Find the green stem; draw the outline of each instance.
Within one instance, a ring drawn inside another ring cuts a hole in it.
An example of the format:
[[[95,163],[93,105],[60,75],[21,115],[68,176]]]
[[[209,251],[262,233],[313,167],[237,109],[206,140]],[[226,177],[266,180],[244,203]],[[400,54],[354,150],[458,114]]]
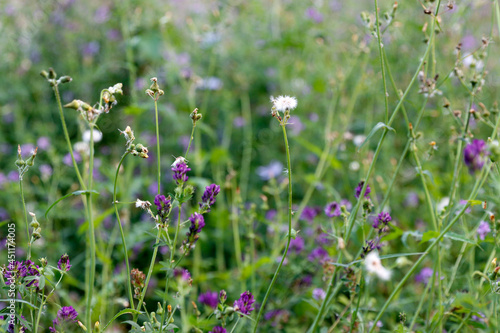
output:
[[[267,291],[263,300],[254,325],[253,332],[255,333],[257,330],[258,324],[264,310],[265,305],[279,273],[288,252],[289,246],[291,241],[292,233],[292,175],[290,155],[289,146],[287,138],[285,124],[281,124],[283,132],[285,146],[287,158],[288,174],[288,196],[289,200],[288,215],[288,230],[287,241],[285,249],[281,260],[275,272]]]
[[[194,135],[195,128],[196,126],[196,122],[193,122],[193,125],[190,138],[189,143],[185,154],[186,158],[190,150],[191,145]]]
[[[159,121],[157,104],[157,100],[154,101],[155,109],[155,116],[156,130],[157,150],[157,174],[158,180],[157,178],[158,190],[158,196],[161,192],[161,187],[160,189],[161,183],[161,160],[160,149],[159,128]]]
[[[120,168],[125,158],[130,152],[125,152],[121,158],[117,167],[114,182],[113,199],[113,203],[115,210],[115,212],[120,231],[122,242],[126,267],[127,284],[127,288],[129,296],[130,307],[135,310],[134,305],[132,290],[130,272],[131,272],[130,267],[127,247],[124,233],[120,217],[117,206],[117,182]]]
[[[39,324],[43,308],[48,298],[53,294],[57,287],[60,283],[64,275],[62,273],[58,281],[50,293],[44,298],[43,294],[42,297],[38,311],[38,312],[35,325],[34,328],[35,329],[34,332],[36,333],[38,332]]]
[[[90,268],[88,286],[87,303],[86,301],[87,309],[86,317],[87,329],[92,333],[92,317],[91,319],[92,311],[92,299],[94,291],[96,264],[95,235],[94,225],[93,221],[92,210],[92,198],[93,178],[94,146],[93,129],[94,125],[90,123],[90,140],[89,144],[90,148],[89,167],[89,171],[88,188],[89,192],[87,195],[87,206],[89,230],[90,252]]]
[[[85,184],[81,175],[77,164],[75,160],[73,151],[66,124],[63,111],[60,95],[57,85],[54,85],[53,88],[58,106],[59,112],[64,134],[71,157],[74,168],[81,187],[84,191],[86,188]]]
[[[239,322],[241,318],[239,315],[238,318],[235,324],[230,332],[231,333],[233,333]]]
[[[388,95],[386,80],[386,75],[385,71],[384,60],[382,52],[383,45],[382,44],[380,31],[379,14],[378,1],[374,0],[375,9],[376,25],[377,42],[379,51],[379,56],[382,75],[382,78],[384,90],[385,113],[385,122],[388,122],[389,118]]]
[[[425,289],[418,306],[417,309],[414,314],[411,322],[409,327],[409,331],[412,332],[412,329],[415,324],[415,323],[422,308],[426,297],[429,291],[431,284],[431,283],[429,280],[425,288]]]
[[[25,223],[27,236],[27,240],[28,250],[27,259],[28,261],[31,257],[31,243],[29,229],[29,225],[26,207],[24,193],[22,181],[23,179],[20,173],[19,182],[20,193],[21,197],[23,206],[23,210],[25,219]]]

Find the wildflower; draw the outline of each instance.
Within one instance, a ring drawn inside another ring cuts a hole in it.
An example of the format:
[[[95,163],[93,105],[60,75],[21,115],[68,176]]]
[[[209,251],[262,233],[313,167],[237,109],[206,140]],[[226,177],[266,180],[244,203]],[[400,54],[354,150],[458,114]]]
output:
[[[149,201],[143,201],[139,199],[137,199],[135,204],[136,208],[140,208],[144,210],[146,210],[150,208],[151,204]]]
[[[283,170],[283,165],[281,162],[277,161],[272,161],[269,165],[265,166],[259,166],[256,171],[258,176],[263,180],[266,181],[270,180],[270,179],[278,177],[282,172]]]
[[[482,140],[474,139],[472,143],[468,144],[464,149],[464,161],[466,165],[469,169],[469,172],[472,174],[477,171],[481,170],[485,162],[485,156],[489,154],[486,149],[486,143]]]
[[[303,250],[304,246],[304,239],[301,237],[297,236],[296,238],[291,240],[290,243],[290,249],[295,252],[298,253],[299,253]]]
[[[489,223],[485,221],[481,221],[479,227],[477,228],[477,232],[481,240],[484,240],[487,234],[491,232],[491,229]]]
[[[361,181],[356,188],[355,192],[355,196],[358,200],[359,199],[363,187],[365,182],[363,181]],[[369,198],[369,195],[371,191],[371,189],[369,185],[367,185],[366,188],[364,195],[365,198]]]
[[[288,310],[279,309],[275,309],[268,312],[264,314],[264,320],[269,321],[271,321],[270,325],[273,327],[281,326],[282,323],[286,323],[289,321],[290,313]]]
[[[313,261],[317,259],[319,259],[320,262],[324,262],[325,261],[329,258],[328,253],[326,250],[320,247],[316,247],[318,248],[313,249],[309,255],[308,258],[308,260]]]
[[[203,212],[210,212],[210,207],[215,204],[216,200],[216,196],[220,193],[220,186],[215,184],[210,184],[212,185],[207,186],[202,196],[202,202],[199,203],[200,209]]]
[[[240,298],[234,302],[234,305],[235,311],[238,311],[243,314],[247,315],[251,314],[249,313],[254,310],[254,309],[252,305],[255,301],[253,296],[248,290],[240,295]]]
[[[426,267],[424,267],[415,277],[415,281],[419,283],[427,284],[434,273],[432,268]]]
[[[103,136],[101,132],[95,129],[93,129],[93,141],[95,142],[99,142],[101,141]],[[87,143],[90,142],[91,134],[90,130],[86,130],[82,135],[82,140]]]
[[[134,297],[138,299],[140,295],[142,288],[144,288],[145,284],[146,275],[141,271],[136,268],[131,270],[131,283],[134,288]]]
[[[313,7],[309,7],[306,11],[306,17],[316,22],[317,23],[321,23],[323,20],[323,15],[319,12]]]
[[[318,214],[315,208],[306,206],[303,210],[303,211],[300,217],[301,220],[304,220],[310,223],[312,223],[314,219]]]
[[[57,332],[56,327],[61,328],[61,332],[63,332],[66,325],[76,323],[78,314],[76,310],[71,306],[65,306],[67,307],[63,307],[58,311],[57,316],[57,318],[53,320],[53,327],[49,327],[50,332],[56,333]]]
[[[174,276],[176,277],[180,277],[182,280],[187,281],[191,280],[191,276],[188,270],[187,269],[183,269],[179,268],[178,269],[174,269]]]
[[[225,328],[218,326],[214,327],[209,333],[225,333],[228,331]]]
[[[160,218],[160,221],[164,223],[166,221],[169,214],[172,206],[171,203],[171,198],[170,196],[166,197],[163,195],[156,195],[154,201],[155,206],[156,204],[158,214]]]
[[[63,254],[58,262],[58,269],[59,269],[66,272],[70,270],[71,266],[68,254]]]
[[[341,212],[340,205],[336,202],[332,202],[328,204],[325,206],[324,211],[326,215],[327,216],[331,218],[331,217],[340,216]]]
[[[321,288],[317,288],[313,290],[312,295],[313,298],[318,301],[320,300],[324,300],[326,296],[326,292],[322,289]]]
[[[215,309],[216,307],[217,309],[219,295],[217,294],[219,293],[215,292],[208,291],[199,295],[198,302],[199,302],[208,306]]]
[[[188,180],[187,172],[191,170],[186,163],[186,160],[182,157],[178,157],[174,162],[172,165],[172,169],[171,169],[174,173],[172,178],[176,181],[177,185],[181,185],[182,184]]]
[[[205,226],[203,215],[200,214],[195,212],[189,219],[191,223],[189,230],[186,234],[188,237],[183,243],[182,247],[186,254],[188,253],[190,249],[194,248],[195,244],[199,237],[199,234],[204,226]]]
[[[385,212],[381,212],[378,216],[376,220],[373,222],[372,227],[376,229],[380,229],[386,226],[392,219],[389,213]]]
[[[284,96],[280,96],[276,98],[272,97],[272,95],[270,99],[273,104],[274,107],[279,111],[283,111],[283,112],[287,110],[290,111],[296,108],[297,106],[297,100],[295,97],[291,97],[286,95]]]
[[[371,273],[376,274],[380,279],[385,280],[389,280],[389,279],[391,275],[391,271],[382,266],[380,258],[378,254],[378,252],[374,251],[368,254],[365,259],[365,266],[368,272]]]

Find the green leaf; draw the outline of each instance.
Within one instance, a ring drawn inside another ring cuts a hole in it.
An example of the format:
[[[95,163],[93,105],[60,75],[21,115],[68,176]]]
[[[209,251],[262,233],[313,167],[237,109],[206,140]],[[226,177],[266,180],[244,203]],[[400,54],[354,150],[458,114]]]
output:
[[[89,191],[90,190],[79,190],[66,195],[62,197],[57,200],[49,207],[45,213],[45,218],[47,218],[47,216],[50,210],[57,204],[61,201],[69,197],[76,195],[88,194],[92,193],[99,194],[97,191],[93,190]]]
[[[468,204],[469,202],[471,206],[480,205],[484,202],[480,200],[468,200]]]
[[[14,299],[14,301],[19,303],[23,303],[29,306],[33,309],[37,309],[38,308],[34,305],[26,301],[19,299]],[[0,302],[4,302],[7,303],[11,301],[11,299],[0,299]]]
[[[109,325],[120,316],[124,314],[130,313],[131,314],[140,314],[143,312],[133,309],[124,309],[119,312],[103,327],[102,331],[104,332]],[[135,327],[135,326],[131,324],[131,325]],[[136,325],[138,326],[137,323]]]
[[[364,141],[359,147],[357,151],[359,153],[361,149],[371,138],[377,131],[383,128],[384,129],[396,132],[394,128],[391,127],[382,122],[378,122],[370,132]]]

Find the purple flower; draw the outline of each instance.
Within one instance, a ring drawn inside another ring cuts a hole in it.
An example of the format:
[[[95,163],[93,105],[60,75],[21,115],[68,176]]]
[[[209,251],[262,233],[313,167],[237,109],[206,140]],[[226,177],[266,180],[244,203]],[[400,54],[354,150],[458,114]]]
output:
[[[299,117],[295,116],[291,116],[289,120],[288,124],[290,131],[291,135],[296,136],[297,136],[304,130],[305,126],[301,121]]]
[[[491,232],[490,226],[488,222],[484,221],[481,221],[479,227],[477,228],[477,232],[481,240],[484,240],[487,234]]]
[[[50,332],[57,332],[56,327],[57,326],[61,326],[67,323],[71,324],[76,322],[78,314],[76,310],[71,306],[65,306],[67,307],[63,307],[58,311],[57,316],[57,318],[53,320],[53,327],[49,328]]]
[[[272,161],[269,165],[265,166],[262,166],[258,167],[256,171],[258,175],[262,180],[267,181],[273,178],[277,177],[282,173],[283,169],[283,165],[281,162],[277,161]]]
[[[345,206],[348,211],[350,211],[352,209],[352,205],[350,201],[346,199],[342,199],[340,202],[340,206]]]
[[[104,23],[109,20],[110,16],[110,9],[108,6],[104,5],[102,6],[100,6],[95,12],[94,18],[94,22],[98,24]]]
[[[325,208],[324,209],[325,214],[329,217],[331,218],[332,217],[339,216],[341,215],[341,211],[340,206],[337,202],[332,202],[328,204],[327,204]]]
[[[252,305],[255,301],[253,296],[248,290],[240,295],[240,298],[234,302],[234,307],[236,311],[238,311],[243,314],[247,315],[251,314],[249,313],[254,310],[253,306]]]
[[[226,333],[227,331],[226,329],[220,326],[217,326],[213,328],[209,333]]]
[[[323,262],[329,259],[328,252],[324,249],[320,247],[316,247],[318,248],[313,249],[309,255],[308,258],[308,260],[313,261],[318,259],[321,262]]]
[[[68,153],[63,157],[63,163],[68,166],[73,166],[71,155],[72,154]],[[76,162],[77,163],[79,163],[83,160],[78,152],[74,152],[74,158]]]
[[[237,128],[240,128],[246,125],[246,119],[240,116],[239,117],[235,117],[233,121],[233,126]]]
[[[187,238],[183,243],[182,247],[186,254],[188,253],[190,249],[194,248],[195,244],[199,237],[199,234],[204,226],[205,226],[203,215],[199,214],[200,213],[195,212],[189,219],[191,223],[189,230],[186,234]]]
[[[220,186],[215,184],[210,184],[212,185],[207,186],[202,196],[202,202],[199,203],[200,209],[203,212],[210,212],[210,207],[215,204],[216,200],[216,196],[220,193]]]
[[[303,211],[300,217],[301,220],[304,220],[310,223],[312,223],[314,219],[318,214],[315,208],[306,206]]]
[[[406,207],[417,207],[419,203],[419,199],[418,194],[414,192],[409,192],[406,197],[403,205]]]
[[[326,233],[322,233],[318,235],[315,240],[317,244],[319,244],[326,245],[331,243],[332,241],[331,237],[327,234]]]
[[[355,196],[358,200],[359,199],[363,187],[365,182],[363,181],[361,181],[356,188],[355,192]],[[369,195],[371,191],[371,189],[369,185],[367,185],[366,188],[364,195],[365,198],[369,198]]]
[[[171,170],[174,172],[173,177],[177,184],[178,185],[182,184],[188,180],[187,172],[191,170],[186,163],[184,158],[180,157],[176,159],[176,160],[172,165],[172,166]]]
[[[306,17],[316,22],[316,23],[320,23],[323,21],[323,17],[321,13],[316,10],[316,9],[312,7],[308,7],[306,11]]]
[[[372,227],[376,229],[385,227],[392,219],[389,213],[385,212],[382,212],[378,214],[377,219],[373,222]]]
[[[303,250],[304,246],[304,239],[301,237],[297,236],[296,238],[291,240],[290,245],[290,249],[295,252],[298,253],[299,253]]]
[[[40,137],[37,141],[37,145],[39,149],[44,150],[48,150],[50,147],[50,139],[48,137],[42,136],[44,137]]]
[[[482,140],[474,139],[472,143],[468,144],[464,149],[464,161],[466,165],[469,168],[469,172],[472,174],[477,171],[481,170],[486,160],[485,157],[488,153],[486,149],[486,143]]]
[[[326,296],[326,292],[322,289],[321,288],[317,288],[312,291],[312,296],[315,300],[319,301],[320,300],[324,300]]]
[[[40,164],[39,170],[41,174],[42,178],[48,178],[52,175],[52,171],[53,171],[50,165],[46,164],[42,164],[41,166]]]
[[[433,269],[428,267],[424,267],[415,277],[415,281],[419,283],[427,284],[432,276],[433,274]]]
[[[58,269],[59,269],[66,272],[69,271],[72,265],[70,263],[69,256],[66,254],[63,254],[58,262]]]
[[[469,202],[467,200],[463,200],[463,199],[459,201],[459,205],[465,205]],[[470,206],[465,210],[466,215],[467,214],[471,213],[472,210]],[[457,214],[459,214],[458,210],[456,213]]]
[[[208,291],[199,295],[198,302],[199,302],[208,306],[215,309],[216,307],[217,309],[218,301],[218,294],[219,293],[215,292]]]
[[[163,195],[156,195],[154,201],[154,203],[157,207],[157,211],[159,216],[162,223],[165,223],[170,212],[172,206],[171,203],[171,197],[169,196],[168,198]]]
[[[265,217],[268,220],[270,220],[273,221],[277,214],[277,211],[273,209],[271,209],[266,212]]]
[[[95,55],[99,52],[100,48],[99,42],[95,41],[92,41],[84,45],[82,51],[83,56],[90,57],[94,56]]]
[[[175,277],[179,277],[183,280],[185,281],[189,281],[191,278],[191,276],[188,270],[186,269],[176,268],[178,269],[174,269],[174,275]]]

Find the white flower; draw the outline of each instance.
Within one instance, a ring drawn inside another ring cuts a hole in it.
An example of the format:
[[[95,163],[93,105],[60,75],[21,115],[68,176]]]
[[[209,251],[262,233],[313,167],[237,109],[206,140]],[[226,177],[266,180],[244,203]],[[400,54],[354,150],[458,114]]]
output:
[[[101,132],[95,129],[93,129],[93,138],[94,142],[98,142],[102,140],[102,136],[103,136]],[[83,134],[82,137],[83,141],[88,143],[89,141],[90,143],[90,130],[86,130]]]
[[[140,208],[145,210],[149,208],[151,205],[152,204],[148,201],[143,201],[139,199],[138,198],[135,204],[136,208]]]
[[[286,95],[284,96],[280,96],[276,98],[271,97],[271,101],[276,109],[276,110],[281,111],[289,110],[290,111],[296,108],[297,104],[297,100],[295,97],[291,97]]]
[[[174,162],[173,162],[171,166],[174,167],[178,165],[180,163],[187,163],[187,161],[184,157],[180,156],[181,157],[177,157]]]
[[[381,261],[379,257],[378,252],[374,251],[372,251],[366,256],[365,261],[365,266],[368,272],[374,274],[376,274],[380,279],[384,280],[388,280],[391,276],[391,271],[382,266]]]
[[[449,197],[444,197],[437,205],[437,211],[438,213],[442,213],[449,205],[450,204],[450,200]]]

